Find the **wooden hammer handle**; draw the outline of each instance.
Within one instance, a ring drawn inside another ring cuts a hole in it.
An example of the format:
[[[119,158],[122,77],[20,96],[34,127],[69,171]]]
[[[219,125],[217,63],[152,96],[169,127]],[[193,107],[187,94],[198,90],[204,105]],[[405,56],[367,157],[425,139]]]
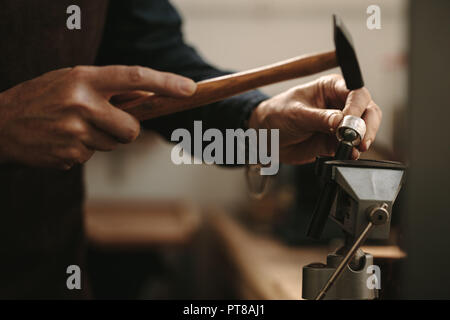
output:
[[[302,56],[291,59],[267,66],[198,82],[196,92],[192,96],[184,98],[176,98],[159,95],[147,92],[134,92],[123,98],[124,101],[118,103],[116,106],[133,115],[140,120],[145,120],[178,112],[187,110],[224,99],[231,96],[263,86],[321,72],[332,68],[338,65],[336,58],[335,51],[331,52]]]

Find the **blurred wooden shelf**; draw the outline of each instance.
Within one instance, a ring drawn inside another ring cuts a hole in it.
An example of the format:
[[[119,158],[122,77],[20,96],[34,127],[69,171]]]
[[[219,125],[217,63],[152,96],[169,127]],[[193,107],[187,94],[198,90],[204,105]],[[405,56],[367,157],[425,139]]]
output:
[[[325,246],[314,246],[290,247],[271,237],[256,234],[248,230],[232,217],[224,212],[217,211],[210,215],[210,224],[222,241],[228,258],[237,270],[233,275],[233,279],[238,286],[243,298],[250,299],[301,300],[302,267],[313,262],[325,262],[326,256],[330,250]],[[362,249],[369,252],[376,258],[400,259],[406,256],[397,246],[367,246]]]
[[[148,201],[144,202],[126,201],[119,201],[104,201],[88,202],[85,209],[85,228],[87,236],[91,244],[95,246],[110,247],[145,247],[168,246],[178,246],[188,243],[198,228],[200,221],[200,216],[199,209],[189,203],[178,201]]]

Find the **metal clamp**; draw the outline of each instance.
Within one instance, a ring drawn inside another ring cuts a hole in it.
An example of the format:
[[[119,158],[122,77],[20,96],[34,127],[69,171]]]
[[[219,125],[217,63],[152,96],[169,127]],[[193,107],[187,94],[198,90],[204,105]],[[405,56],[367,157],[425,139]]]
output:
[[[374,226],[383,224],[387,222],[389,218],[389,212],[387,211],[388,205],[384,202],[380,207],[376,207],[369,211],[368,216],[369,221],[366,227],[362,233],[358,237],[352,246],[336,269],[330,277],[324,286],[319,292],[314,300],[322,300],[325,296],[328,291],[331,287],[336,281],[345,269],[348,264],[367,237],[370,232]]]

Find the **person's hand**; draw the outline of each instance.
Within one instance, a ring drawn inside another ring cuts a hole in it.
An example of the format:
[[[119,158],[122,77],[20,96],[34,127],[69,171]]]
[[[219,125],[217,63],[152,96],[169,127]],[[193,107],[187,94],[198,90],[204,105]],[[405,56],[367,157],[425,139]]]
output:
[[[136,139],[140,130],[140,124],[133,116],[113,106],[109,101],[112,96],[135,90],[144,90],[171,96],[187,96],[194,93],[196,86],[192,80],[169,73],[160,72],[147,68],[135,66],[110,66],[102,67],[78,66],[53,71],[18,85],[6,91],[0,93],[0,162],[14,162],[33,166],[70,169],[73,165],[86,162],[96,150],[105,151],[113,150],[120,143],[129,143]]]
[[[334,155],[338,142],[334,134],[344,115],[352,115],[360,117],[365,121],[367,129],[365,136],[358,149],[354,148],[352,156],[355,159],[359,158],[360,152],[367,151],[374,140],[382,118],[382,112],[372,99],[369,92],[366,88],[350,91],[346,88],[344,80],[340,75],[328,75],[306,84],[291,89],[263,102],[254,109],[249,120],[249,127],[257,129],[280,129],[280,160],[285,163],[296,164],[301,164],[313,161],[317,155]]]

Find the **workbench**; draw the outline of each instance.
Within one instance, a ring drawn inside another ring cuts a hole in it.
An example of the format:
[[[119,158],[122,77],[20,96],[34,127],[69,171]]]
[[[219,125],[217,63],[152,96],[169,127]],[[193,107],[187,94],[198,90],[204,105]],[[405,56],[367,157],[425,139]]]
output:
[[[96,247],[119,248],[149,248],[183,246],[190,243],[201,222],[201,217],[199,208],[190,202],[177,200],[169,201],[160,200],[148,201],[92,201],[87,204],[85,212],[85,230],[90,243]]]
[[[86,232],[91,245],[105,252],[120,252],[139,249],[150,250],[144,252],[173,252],[173,249],[184,252],[198,263],[194,273],[182,275],[183,281],[193,282],[192,287],[194,291],[208,285],[212,291],[199,294],[199,298],[208,298],[213,295],[219,299],[226,297],[233,297],[243,299],[280,299],[297,300],[301,298],[302,267],[313,262],[325,262],[326,256],[333,249],[325,245],[290,246],[277,239],[268,232],[255,232],[239,221],[238,216],[219,208],[205,208],[201,209],[183,201],[153,201],[137,202],[133,201],[107,202],[101,201],[88,204],[86,210]],[[364,246],[363,249],[373,255],[377,264],[377,259],[400,260],[407,255],[396,246]],[[183,263],[178,267],[185,270],[191,268]],[[226,296],[227,289],[233,290],[233,295]],[[202,238],[201,233],[206,230],[208,235]],[[382,285],[389,282],[382,277]],[[179,297],[184,297],[183,292],[179,292]]]
[[[259,235],[246,228],[230,215],[215,208],[209,215],[208,222],[221,241],[224,248],[223,252],[236,271],[233,275],[233,279],[241,298],[246,299],[266,299],[297,300],[301,298],[302,280],[302,267],[313,262],[325,262],[326,256],[331,250],[326,246],[303,246],[291,247],[268,235]],[[363,250],[372,254],[377,262],[377,258],[398,260],[406,257],[405,253],[396,246],[362,246]]]

